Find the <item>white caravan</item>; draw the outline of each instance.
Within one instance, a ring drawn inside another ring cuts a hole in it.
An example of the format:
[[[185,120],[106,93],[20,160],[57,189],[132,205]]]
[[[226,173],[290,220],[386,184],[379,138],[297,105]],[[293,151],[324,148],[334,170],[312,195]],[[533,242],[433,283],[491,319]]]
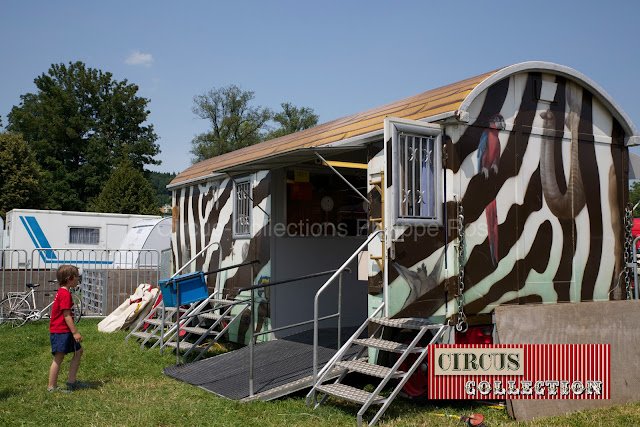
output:
[[[13,209],[7,213],[2,239],[2,250],[25,250],[29,259],[49,264],[91,262],[73,258],[85,257],[92,251],[116,250],[120,249],[125,238],[134,225],[144,220],[160,220],[161,216],[63,211],[23,209]],[[67,250],[63,260],[60,254]],[[70,254],[68,250],[74,250]]]

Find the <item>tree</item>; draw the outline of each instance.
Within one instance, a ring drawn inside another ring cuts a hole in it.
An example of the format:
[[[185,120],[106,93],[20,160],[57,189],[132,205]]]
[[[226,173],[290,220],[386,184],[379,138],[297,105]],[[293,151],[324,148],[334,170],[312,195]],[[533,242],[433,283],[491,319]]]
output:
[[[289,103],[281,103],[282,111],[275,114],[273,118],[274,121],[280,124],[280,128],[270,132],[266,138],[267,140],[283,136],[288,134],[297,132],[317,125],[319,118],[319,116],[315,114],[313,108],[303,107],[299,108]]]
[[[15,208],[44,208],[46,200],[41,184],[42,176],[34,155],[20,135],[16,135],[0,131],[0,214],[3,218],[6,212]]]
[[[149,172],[149,179],[153,189],[155,193],[155,201],[157,206],[161,207],[168,204],[171,204],[172,200],[171,192],[165,187],[176,177],[176,173]]]
[[[132,214],[146,214],[159,215],[158,208],[155,203],[155,193],[150,183],[138,169],[134,168],[130,160],[124,160],[121,165],[113,170],[103,189],[97,198],[93,199],[89,206],[90,210],[97,212],[102,212]]]
[[[50,208],[69,210],[84,210],[88,201],[100,192],[112,169],[122,162],[126,155],[134,167],[141,172],[146,164],[160,164],[154,157],[161,151],[156,143],[157,137],[151,124],[145,124],[149,113],[147,109],[148,99],[136,96],[139,87],[124,80],[120,82],[112,79],[112,73],[86,67],[82,62],[64,64],[53,64],[49,70],[34,80],[38,92],[21,95],[21,105],[13,107],[8,117],[8,130],[21,133],[30,146],[44,174],[44,183],[48,194]]]
[[[272,112],[267,108],[250,106],[250,102],[254,99],[254,92],[241,90],[237,85],[231,85],[218,89],[213,89],[203,95],[195,96],[193,111],[196,115],[211,122],[211,128],[208,132],[197,135],[192,141],[192,147],[191,152],[194,156],[193,163],[216,156],[261,142],[264,138],[265,125],[272,117]]]

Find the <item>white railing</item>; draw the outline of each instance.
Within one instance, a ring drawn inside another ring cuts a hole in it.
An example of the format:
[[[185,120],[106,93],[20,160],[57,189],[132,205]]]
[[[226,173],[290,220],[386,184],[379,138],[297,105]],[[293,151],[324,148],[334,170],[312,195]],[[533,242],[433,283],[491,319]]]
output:
[[[160,252],[156,250],[91,250],[79,248],[49,248],[33,250],[29,255],[25,250],[5,250],[1,251],[2,261],[0,272],[1,274],[2,296],[9,292],[24,291],[26,283],[38,283],[42,285],[36,293],[38,306],[47,306],[55,294],[56,286],[50,282],[55,279],[57,269],[63,264],[75,265],[81,272],[83,279],[81,285],[84,316],[104,317],[110,313],[135,291],[139,284],[144,283],[156,285],[161,277],[161,259]]]

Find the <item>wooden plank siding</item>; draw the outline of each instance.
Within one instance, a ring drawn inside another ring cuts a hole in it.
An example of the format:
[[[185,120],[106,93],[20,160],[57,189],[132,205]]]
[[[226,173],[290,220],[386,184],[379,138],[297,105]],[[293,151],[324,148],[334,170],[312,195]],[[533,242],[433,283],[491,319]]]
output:
[[[247,147],[199,162],[179,174],[169,185],[174,186],[186,181],[191,181],[235,166],[305,148],[318,147],[383,129],[385,117],[395,117],[418,120],[444,113],[456,111],[469,93],[479,84],[498,70],[435,89],[378,107],[345,117],[295,133]]]

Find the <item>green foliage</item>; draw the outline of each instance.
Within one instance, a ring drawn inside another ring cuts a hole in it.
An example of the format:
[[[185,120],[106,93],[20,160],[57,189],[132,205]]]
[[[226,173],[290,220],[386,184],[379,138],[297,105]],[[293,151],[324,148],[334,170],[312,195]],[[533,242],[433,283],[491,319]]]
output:
[[[629,189],[629,203],[633,206],[635,206],[640,200],[640,181],[637,181],[632,184],[631,185]],[[637,208],[634,212],[634,216],[640,216],[640,209]]]
[[[125,161],[120,166],[113,170],[102,191],[89,205],[89,209],[96,212],[120,213],[129,214],[143,214],[158,215],[159,212],[155,202],[155,195],[150,183],[139,170],[133,167],[130,161]]]
[[[216,156],[261,142],[264,138],[263,131],[266,124],[272,117],[272,112],[267,108],[250,106],[250,102],[254,99],[254,92],[241,90],[237,85],[231,85],[218,89],[213,89],[203,95],[194,96],[193,112],[199,117],[210,121],[211,128],[208,132],[198,135],[193,139],[191,152],[194,156],[193,163]]]
[[[175,178],[176,174],[174,173],[148,172],[149,179],[153,188],[155,192],[155,201],[157,206],[161,207],[168,204],[171,204],[172,201],[171,192],[165,187]]]
[[[15,208],[32,208],[37,209],[45,207],[46,198],[41,186],[42,182],[42,175],[40,169],[35,160],[34,155],[27,144],[21,136],[0,131],[0,214],[3,218],[6,212]]]
[[[297,132],[317,125],[319,118],[319,116],[315,114],[313,109],[308,107],[303,107],[299,108],[289,103],[281,103],[282,111],[275,114],[273,118],[275,122],[279,123],[280,127],[268,133],[266,140],[280,137],[288,134]]]
[[[139,87],[126,81],[113,81],[111,73],[86,67],[82,62],[64,64],[53,64],[49,70],[34,80],[38,92],[21,95],[21,105],[13,107],[8,117],[8,129],[22,134],[35,154],[36,160],[43,170],[45,187],[48,195],[50,208],[68,210],[84,210],[88,201],[100,192],[112,169],[126,158],[141,172],[146,164],[160,164],[153,157],[159,153],[159,147],[155,142],[158,138],[153,129],[153,125],[144,123],[150,113],[147,109],[148,99],[136,96]]]

